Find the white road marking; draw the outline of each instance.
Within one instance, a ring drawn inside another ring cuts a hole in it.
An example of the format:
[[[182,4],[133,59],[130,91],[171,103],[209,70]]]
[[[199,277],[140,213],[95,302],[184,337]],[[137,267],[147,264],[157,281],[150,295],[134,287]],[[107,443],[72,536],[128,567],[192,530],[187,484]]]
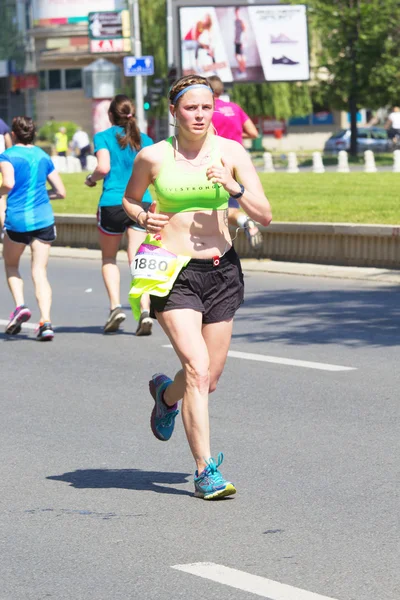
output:
[[[283,358],[271,356],[252,353],[248,353],[230,350],[227,357],[266,362],[313,369],[329,371],[345,371],[356,370],[356,368],[317,362]],[[172,344],[162,346],[168,348],[172,348]]]
[[[34,330],[37,329],[38,325],[39,324],[31,323],[23,323],[22,325],[22,329],[30,329]],[[0,325],[8,325],[9,321],[10,320],[0,320]]]
[[[172,568],[178,570],[207,579],[272,600],[335,600],[335,599],[284,584],[262,577],[254,575],[235,569],[212,563],[203,562],[205,563],[197,563],[172,566]]]

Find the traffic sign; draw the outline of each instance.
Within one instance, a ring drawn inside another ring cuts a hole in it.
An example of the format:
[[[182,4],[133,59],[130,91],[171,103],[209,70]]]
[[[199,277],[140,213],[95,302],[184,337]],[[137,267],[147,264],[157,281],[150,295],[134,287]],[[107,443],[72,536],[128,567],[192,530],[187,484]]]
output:
[[[124,76],[150,76],[154,74],[154,57],[152,56],[135,57],[131,56],[127,56],[123,58],[124,70]]]

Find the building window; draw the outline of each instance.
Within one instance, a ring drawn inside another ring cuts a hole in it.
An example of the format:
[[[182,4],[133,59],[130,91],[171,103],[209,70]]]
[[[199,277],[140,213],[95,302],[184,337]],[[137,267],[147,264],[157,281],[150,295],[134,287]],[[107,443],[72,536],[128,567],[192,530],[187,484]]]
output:
[[[39,74],[39,89],[42,90],[46,90],[47,88],[47,72],[45,71],[40,71]]]
[[[61,83],[61,70],[49,70],[48,73],[48,89],[51,90],[59,90],[62,88]]]
[[[82,73],[81,69],[65,69],[65,89],[77,89],[82,88]]]

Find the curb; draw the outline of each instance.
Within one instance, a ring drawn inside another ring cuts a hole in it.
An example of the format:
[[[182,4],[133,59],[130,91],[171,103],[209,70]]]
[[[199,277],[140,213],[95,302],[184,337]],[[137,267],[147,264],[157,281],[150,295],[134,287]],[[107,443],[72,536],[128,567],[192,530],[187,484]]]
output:
[[[267,259],[260,260],[241,258],[242,269],[247,272],[264,272],[274,274],[282,274],[319,277],[360,280],[400,285],[400,270],[396,270],[367,267],[351,267],[305,263],[299,263],[275,261]],[[53,246],[51,250],[51,256],[61,258],[94,260],[101,261],[101,250],[60,247]],[[126,251],[120,250],[117,256],[119,261],[123,262],[127,260],[127,255]]]

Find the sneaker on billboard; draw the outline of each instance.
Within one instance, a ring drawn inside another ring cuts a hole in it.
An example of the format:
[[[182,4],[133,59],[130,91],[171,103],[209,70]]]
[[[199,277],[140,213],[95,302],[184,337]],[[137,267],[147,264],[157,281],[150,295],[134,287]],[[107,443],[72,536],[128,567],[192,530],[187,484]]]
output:
[[[162,441],[168,441],[172,435],[175,423],[175,419],[179,412],[177,403],[170,407],[165,404],[163,400],[163,394],[165,390],[173,381],[166,375],[158,373],[153,375],[149,383],[149,390],[155,402],[155,404],[151,414],[150,424],[153,433],[156,438]]]
[[[207,466],[199,475],[196,470],[194,477],[195,492],[194,496],[206,500],[214,500],[236,494],[236,487],[229,481],[225,480],[217,468],[223,463],[223,453],[219,453],[218,456],[217,463],[213,458],[209,458],[206,462]]]
[[[272,58],[272,64],[275,65],[297,65],[300,63],[297,61],[295,61],[285,56],[280,57],[282,58]]]
[[[285,34],[281,32],[278,36],[271,35],[271,43],[273,44],[277,44],[281,43],[285,44],[288,43],[293,44],[298,43],[298,41],[293,39],[292,39]]]
[[[31,317],[31,313],[28,307],[24,305],[19,305],[10,316],[10,320],[6,327],[5,332],[8,335],[14,335],[18,334],[21,330],[22,323],[28,321]]]

